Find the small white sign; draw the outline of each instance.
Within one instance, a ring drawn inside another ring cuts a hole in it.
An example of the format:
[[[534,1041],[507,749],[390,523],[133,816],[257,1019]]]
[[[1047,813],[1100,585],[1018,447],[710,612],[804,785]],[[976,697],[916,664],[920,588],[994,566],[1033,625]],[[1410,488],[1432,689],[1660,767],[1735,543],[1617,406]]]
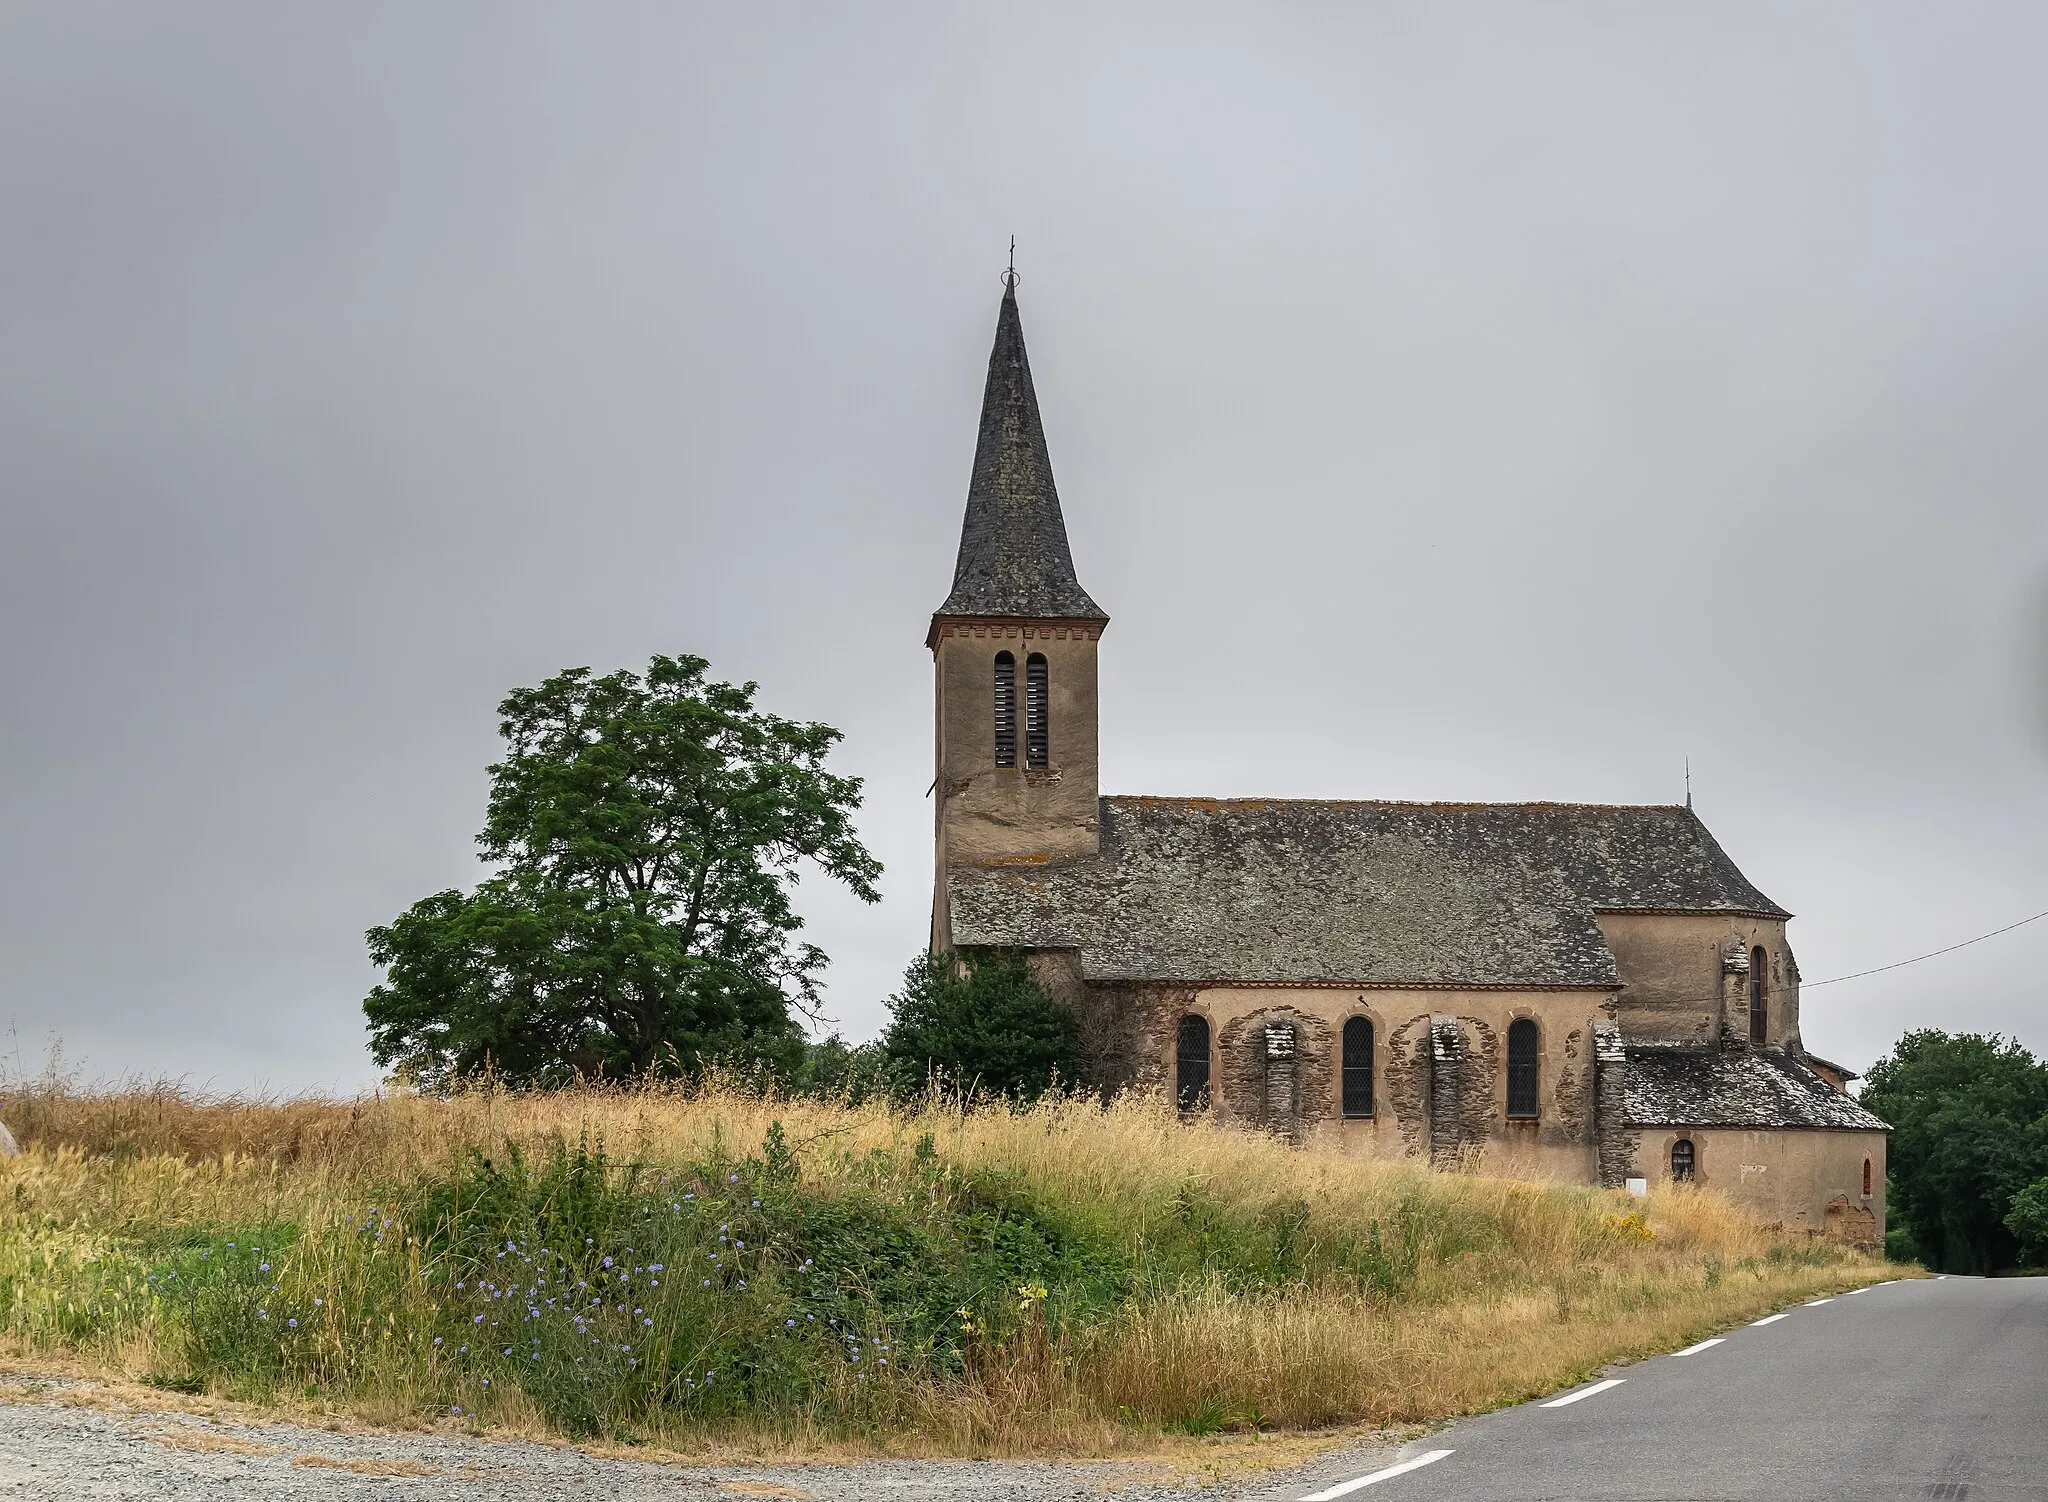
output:
[[[1647,1179],[1643,1177],[1628,1177],[1625,1181],[1625,1187],[1628,1193],[1637,1197],[1647,1197]]]

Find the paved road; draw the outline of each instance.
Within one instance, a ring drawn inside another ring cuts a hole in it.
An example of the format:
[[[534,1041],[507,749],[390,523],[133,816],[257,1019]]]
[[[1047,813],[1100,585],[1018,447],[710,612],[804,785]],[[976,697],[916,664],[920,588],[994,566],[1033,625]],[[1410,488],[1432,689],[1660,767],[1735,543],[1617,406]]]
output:
[[[1806,1306],[1727,1334],[1718,1344],[1613,1370],[1620,1380],[1466,1421],[1405,1448],[1403,1463],[1446,1450],[1449,1455],[1367,1484],[1331,1471],[1259,1497],[1365,1502],[1767,1502],[2042,1501],[2048,1498],[2048,1279],[1946,1279],[1890,1283]]]

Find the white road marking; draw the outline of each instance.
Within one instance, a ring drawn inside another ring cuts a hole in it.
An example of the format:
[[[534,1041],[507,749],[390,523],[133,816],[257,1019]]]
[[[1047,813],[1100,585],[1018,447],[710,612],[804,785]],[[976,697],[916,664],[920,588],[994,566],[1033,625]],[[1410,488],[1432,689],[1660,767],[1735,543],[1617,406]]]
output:
[[[1752,1323],[1753,1327],[1765,1326],[1788,1317],[1790,1310],[1766,1317]]]
[[[1834,1301],[1832,1297],[1827,1297],[1808,1302],[1804,1307],[1817,1307],[1826,1303]]]
[[[1572,1404],[1623,1384],[1626,1379],[1607,1379],[1561,1397],[1539,1405],[1544,1408],[1558,1408]]]
[[[1380,1481],[1413,1471],[1441,1460],[1453,1454],[1454,1450],[1444,1449],[1427,1452],[1411,1460],[1341,1483],[1302,1498],[1299,1502],[1328,1502]]]
[[[1723,1342],[1723,1338],[1711,1338],[1673,1354],[1680,1357],[1690,1356],[1704,1351]]]
[[[1847,1291],[1843,1296],[1851,1296],[1869,1291],[1869,1287],[1874,1286],[1884,1286],[1883,1285],[1872,1285]]]

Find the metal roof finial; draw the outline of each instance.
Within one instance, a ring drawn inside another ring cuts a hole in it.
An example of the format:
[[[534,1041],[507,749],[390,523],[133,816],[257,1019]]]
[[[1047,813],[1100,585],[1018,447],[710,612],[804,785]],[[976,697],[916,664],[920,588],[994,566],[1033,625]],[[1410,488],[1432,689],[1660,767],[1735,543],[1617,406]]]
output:
[[[1005,287],[1007,292],[1014,293],[1015,288],[1020,279],[1019,275],[1016,271],[1014,262],[1016,241],[1013,234],[1010,241],[1009,264],[1002,278]]]

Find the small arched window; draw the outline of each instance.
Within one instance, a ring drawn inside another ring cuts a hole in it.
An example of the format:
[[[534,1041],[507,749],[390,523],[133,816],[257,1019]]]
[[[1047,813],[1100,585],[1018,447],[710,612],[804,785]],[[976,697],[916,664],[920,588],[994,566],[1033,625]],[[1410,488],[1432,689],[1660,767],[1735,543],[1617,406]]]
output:
[[[1507,1116],[1512,1119],[1532,1119],[1539,1115],[1539,1082],[1538,1071],[1539,1037],[1538,1026],[1533,1019],[1519,1018],[1509,1025],[1507,1043]]]
[[[1033,653],[1027,658],[1025,711],[1026,723],[1026,765],[1030,768],[1047,768],[1049,764],[1049,680],[1047,659],[1041,654]]]
[[[1184,1111],[1197,1111],[1207,1106],[1210,1083],[1210,1032],[1207,1019],[1190,1013],[1181,1019],[1178,1029],[1176,1057],[1176,1097],[1179,1108]]]
[[[1872,1196],[1874,1178],[1872,1160],[1867,1156],[1862,1163],[1862,1183],[1861,1192],[1862,1196],[1867,1198]]]
[[[1374,1061],[1374,1032],[1372,1022],[1367,1017],[1355,1016],[1345,1022],[1342,1033],[1342,1114],[1347,1117],[1371,1117],[1374,1113],[1373,1081]]]
[[[1750,960],[1749,995],[1749,1038],[1752,1046],[1761,1047],[1766,1043],[1768,1032],[1768,978],[1769,958],[1763,947],[1759,946],[1753,949]]]
[[[1696,1152],[1694,1143],[1688,1139],[1678,1139],[1671,1148],[1671,1176],[1674,1182],[1690,1182],[1695,1178]]]
[[[1015,659],[1009,651],[997,653],[994,663],[994,728],[995,764],[999,767],[1015,767],[1017,746],[1016,737],[1017,713]]]

